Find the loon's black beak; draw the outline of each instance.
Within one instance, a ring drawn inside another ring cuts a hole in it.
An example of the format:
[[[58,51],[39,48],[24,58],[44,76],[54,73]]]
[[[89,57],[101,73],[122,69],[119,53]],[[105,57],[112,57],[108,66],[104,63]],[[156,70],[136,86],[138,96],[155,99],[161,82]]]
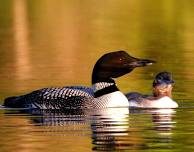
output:
[[[138,59],[135,61],[130,63],[129,65],[135,68],[136,67],[141,67],[149,65],[153,65],[152,64],[157,62],[152,60],[146,59]]]

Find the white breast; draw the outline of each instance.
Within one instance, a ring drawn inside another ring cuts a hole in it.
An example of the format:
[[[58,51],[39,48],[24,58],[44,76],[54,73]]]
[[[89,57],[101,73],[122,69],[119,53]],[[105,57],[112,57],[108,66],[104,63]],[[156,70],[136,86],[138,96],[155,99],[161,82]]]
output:
[[[150,105],[151,107],[156,108],[177,108],[178,106],[178,104],[170,98],[166,96],[164,97],[163,97],[157,100],[153,101]]]
[[[137,101],[134,99],[135,100],[131,100],[129,101],[129,105],[130,107],[134,107],[149,108],[177,108],[178,106],[178,104],[169,97],[167,96],[161,98],[160,99],[147,101],[148,100]]]
[[[126,98],[124,94],[119,91],[118,91],[111,93],[98,97],[95,102],[97,105],[96,107],[102,108],[103,106],[103,108],[116,107],[128,107],[129,105],[128,99]]]

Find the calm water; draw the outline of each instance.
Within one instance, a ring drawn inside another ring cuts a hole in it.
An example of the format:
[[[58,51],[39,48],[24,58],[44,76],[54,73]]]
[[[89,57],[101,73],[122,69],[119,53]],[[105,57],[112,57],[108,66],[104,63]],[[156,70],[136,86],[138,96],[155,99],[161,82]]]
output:
[[[61,151],[78,151],[82,152],[95,151],[194,151],[194,71],[194,1],[190,0],[124,0],[120,1],[116,0],[108,0],[104,1],[92,0],[74,0],[70,1],[60,0],[56,1],[46,0],[0,0],[0,104],[2,104],[5,97],[15,95],[24,94],[33,90],[40,88],[52,86],[59,86],[80,85],[91,86],[91,73],[93,66],[98,58],[105,53],[114,50],[126,50],[130,54],[137,57],[148,58],[156,60],[157,64],[148,67],[136,69],[131,73],[118,79],[118,86],[122,92],[137,91],[144,93],[151,94],[151,86],[154,75],[161,71],[171,71],[176,82],[173,91],[173,99],[179,103],[180,108],[173,110],[152,109],[148,110],[132,110],[127,108],[103,109],[100,111],[88,111],[86,114],[79,111],[74,112],[60,111],[31,111],[34,115],[14,110],[6,110],[0,109],[0,152],[29,152],[48,151],[46,152]]]

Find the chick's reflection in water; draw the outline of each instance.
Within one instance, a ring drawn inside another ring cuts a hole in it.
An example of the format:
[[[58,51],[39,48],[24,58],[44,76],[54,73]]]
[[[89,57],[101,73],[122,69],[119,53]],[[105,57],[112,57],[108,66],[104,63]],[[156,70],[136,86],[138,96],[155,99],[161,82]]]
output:
[[[173,109],[158,109],[150,111],[152,112],[152,119],[153,125],[155,129],[155,130],[159,131],[160,134],[168,135],[171,134],[171,131],[173,127],[175,127],[176,122],[175,121],[174,122],[172,118],[175,114],[177,112]]]
[[[173,109],[157,109],[152,111],[152,127],[156,132],[156,137],[158,137],[154,139],[154,141],[159,143],[159,147],[158,145],[153,145],[156,147],[161,148],[167,148],[171,147],[173,150],[174,145],[173,134],[173,128],[177,127],[176,126],[176,122],[173,118],[175,115],[176,111]]]
[[[144,121],[149,121],[148,118],[149,116],[149,120],[151,116],[151,118],[152,126],[151,124],[152,130],[156,130],[158,133],[163,134],[171,134],[172,129],[175,127],[176,121],[172,118],[176,116],[176,111],[175,109],[167,108],[160,108],[162,109],[157,108],[153,109],[150,108],[146,109],[148,108],[143,109],[139,108],[133,108],[131,109],[130,110],[130,116],[132,117],[137,116],[134,118],[138,117],[142,117],[140,116],[144,115],[143,120],[135,120],[142,123],[144,123]],[[135,123],[130,123],[133,124]],[[146,128],[146,125],[145,126]]]

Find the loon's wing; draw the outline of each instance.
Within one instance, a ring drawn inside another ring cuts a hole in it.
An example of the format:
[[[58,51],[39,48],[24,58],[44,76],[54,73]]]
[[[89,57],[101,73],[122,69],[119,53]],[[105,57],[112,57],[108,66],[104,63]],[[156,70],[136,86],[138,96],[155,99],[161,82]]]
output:
[[[87,93],[91,95],[92,96],[94,96],[94,89],[92,87],[78,86],[67,86],[64,88],[74,89],[82,91]]]
[[[14,97],[10,97],[6,99],[5,98],[4,106],[16,108],[29,108],[48,109],[61,109],[66,108],[68,109],[87,108],[90,106],[89,101],[93,99],[93,90],[88,87],[64,87],[60,88],[46,88],[34,91],[28,94],[22,96]],[[88,102],[88,107],[85,106],[87,106],[86,102]]]

